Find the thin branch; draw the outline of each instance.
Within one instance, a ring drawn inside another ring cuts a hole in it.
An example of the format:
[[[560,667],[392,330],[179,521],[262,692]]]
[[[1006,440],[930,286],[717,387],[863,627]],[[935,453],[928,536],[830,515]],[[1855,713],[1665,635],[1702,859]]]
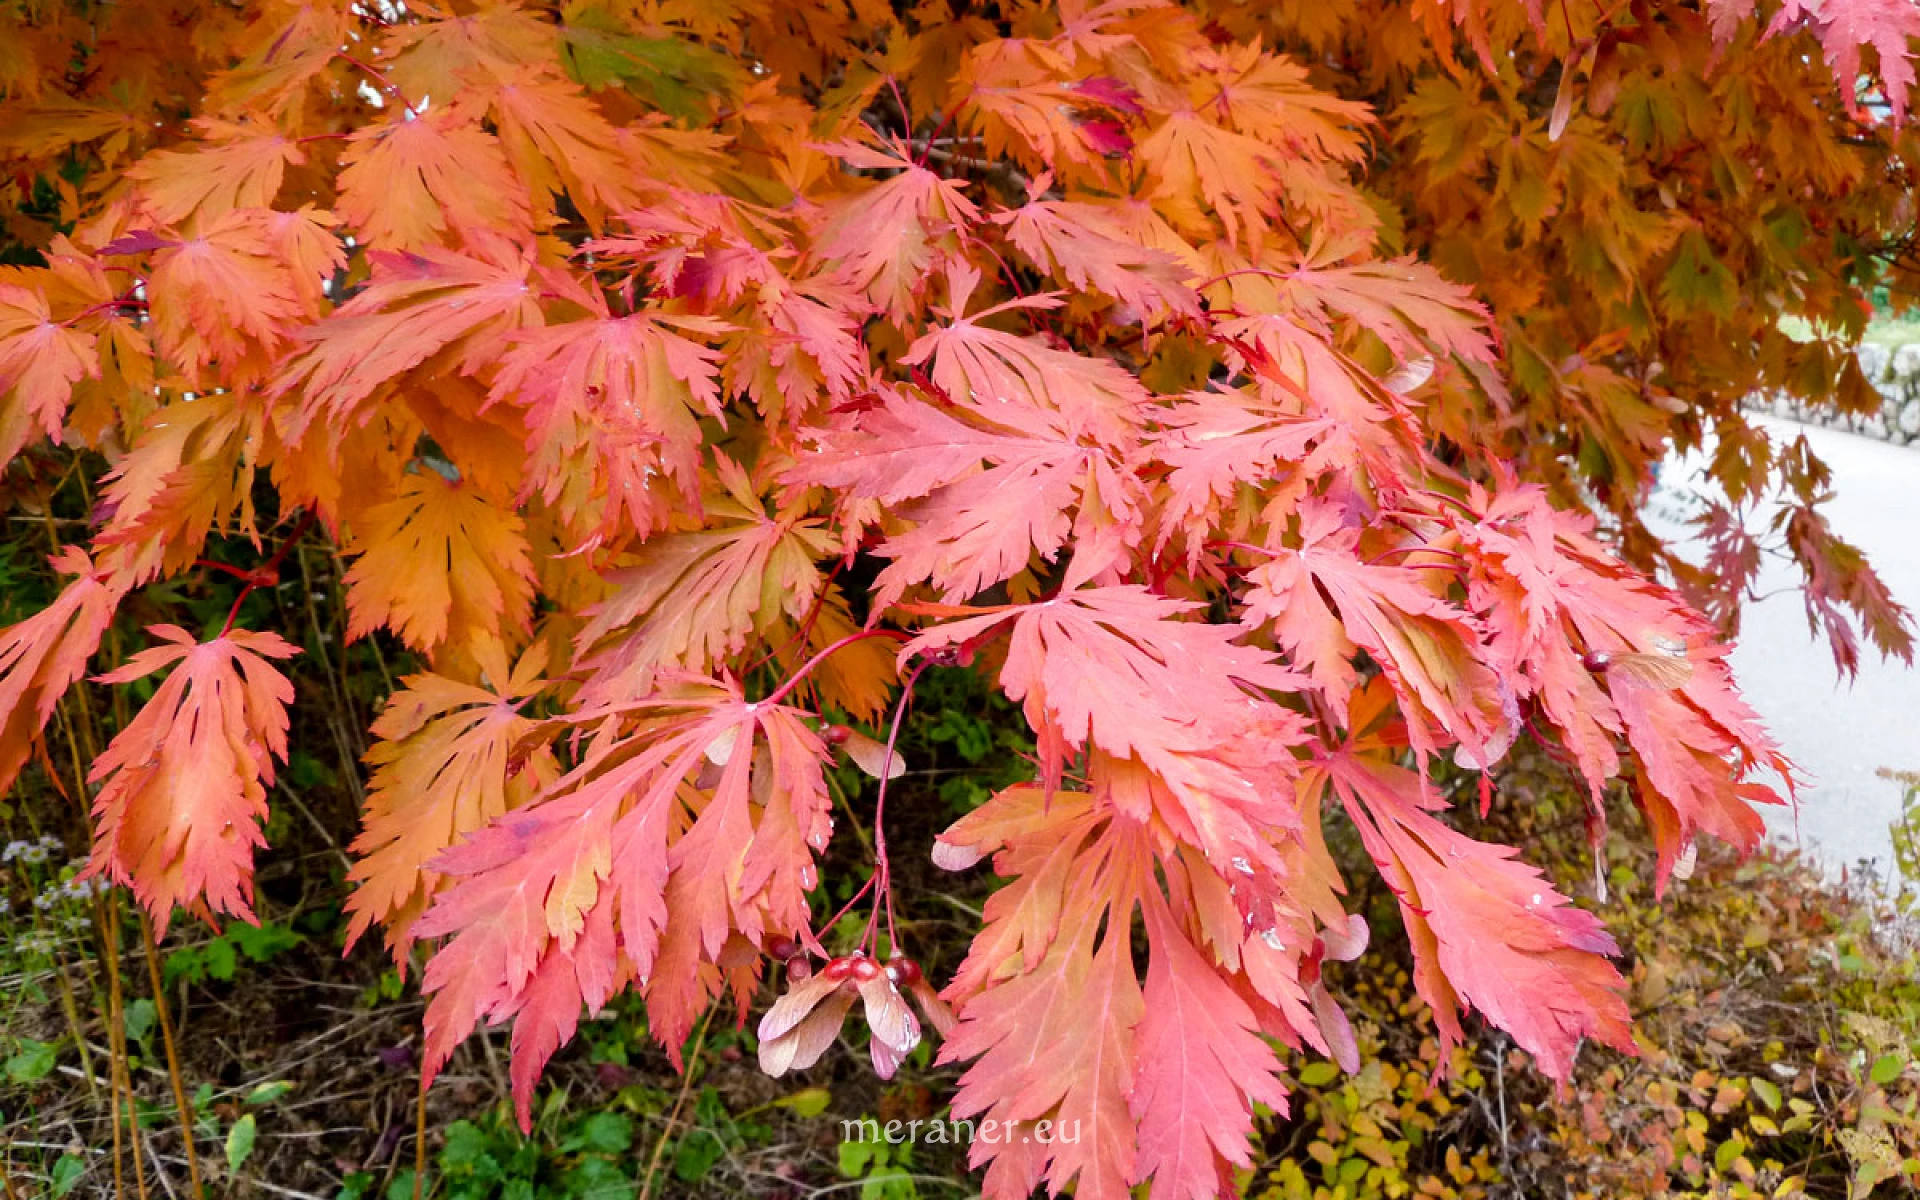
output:
[[[643,1181],[640,1200],[651,1200],[654,1179],[667,1145],[684,1106],[692,1085],[694,1075],[716,1005],[710,1004],[704,1013],[691,1051],[687,1057],[681,1086],[674,1105],[652,1151]]]

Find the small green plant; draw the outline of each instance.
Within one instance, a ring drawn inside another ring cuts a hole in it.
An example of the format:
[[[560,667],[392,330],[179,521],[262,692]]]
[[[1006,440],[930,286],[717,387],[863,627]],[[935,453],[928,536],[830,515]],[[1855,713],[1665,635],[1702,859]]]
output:
[[[547,1113],[532,1136],[524,1136],[496,1113],[475,1121],[461,1120],[448,1125],[423,1190],[445,1200],[621,1200],[638,1194],[633,1155],[635,1128],[632,1118],[622,1113],[601,1111],[570,1119],[556,1138],[546,1136]],[[371,1200],[378,1182],[371,1174],[355,1173],[344,1181],[337,1200]],[[412,1200],[413,1173],[405,1170],[396,1175],[386,1194]]]
[[[862,1181],[859,1193],[861,1200],[919,1200],[920,1195],[911,1169],[913,1165],[913,1147],[911,1142],[895,1142],[884,1139],[858,1138],[843,1141],[839,1147],[838,1162],[840,1172],[846,1179]],[[859,1123],[871,1127],[873,1122],[868,1120]]]
[[[21,1085],[37,1082],[53,1072],[58,1062],[58,1043],[44,1042],[25,1037],[12,1038],[13,1051],[4,1064],[5,1077],[10,1084]]]
[[[256,925],[232,921],[221,934],[204,942],[174,950],[164,958],[163,977],[168,987],[182,979],[194,985],[209,981],[228,982],[233,980],[238,965],[242,959],[257,964],[264,963],[302,944],[307,939],[288,925],[269,920]]]

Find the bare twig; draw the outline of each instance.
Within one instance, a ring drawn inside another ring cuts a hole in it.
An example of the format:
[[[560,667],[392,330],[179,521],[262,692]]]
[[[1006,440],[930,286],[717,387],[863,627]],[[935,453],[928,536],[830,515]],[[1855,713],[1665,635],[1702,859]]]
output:
[[[1506,1039],[1503,1035],[1497,1039],[1494,1047],[1499,1115],[1498,1131],[1500,1140],[1503,1177],[1512,1178],[1505,1081]]]
[[[195,1200],[204,1200],[205,1194],[200,1178],[195,1144],[192,1112],[189,1105],[177,1053],[170,1014],[151,925],[143,909],[139,915],[140,929],[158,1021],[162,1031],[170,1084],[173,1092],[187,1162],[190,1185]]]
[[[123,1042],[124,1032],[119,961],[117,897],[110,893],[96,908],[107,959],[109,982],[107,1024],[110,1070],[110,1121],[112,1141],[114,1192],[117,1200],[124,1200],[124,1163],[119,1101],[123,1086],[131,1103],[132,1087],[127,1075]]]
[[[89,1096],[97,1100],[98,1088],[93,1068],[91,1055],[78,1014],[78,1008],[71,982],[67,974],[67,961],[56,940],[52,949],[57,968],[54,973],[57,980],[61,1007],[77,1047]],[[38,924],[39,915],[36,909],[35,918]]]
[[[426,1142],[427,1126],[427,1081],[423,1064],[423,1068],[420,1077],[416,1110],[415,1151],[415,1171],[413,1183],[413,1200],[423,1200],[427,1162]]]

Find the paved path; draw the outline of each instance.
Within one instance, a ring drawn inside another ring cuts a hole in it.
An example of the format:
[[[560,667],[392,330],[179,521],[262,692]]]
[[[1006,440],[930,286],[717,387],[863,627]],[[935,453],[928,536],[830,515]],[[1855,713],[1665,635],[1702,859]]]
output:
[[[1863,649],[1859,677],[1850,684],[1839,680],[1827,647],[1811,638],[1794,566],[1770,559],[1758,583],[1760,594],[1776,593],[1746,609],[1740,641],[1731,657],[1736,679],[1783,746],[1813,781],[1798,810],[1769,821],[1777,838],[1806,848],[1832,868],[1872,859],[1884,875],[1893,868],[1889,825],[1900,817],[1901,786],[1874,773],[1880,766],[1920,771],[1920,670],[1882,661],[1870,647]],[[1832,467],[1835,497],[1825,508],[1837,533],[1865,551],[1898,601],[1920,614],[1920,448],[1901,447],[1848,433],[1763,416],[1757,421],[1783,441],[1805,432],[1817,454]],[[1702,455],[1669,463],[1649,515],[1649,525],[1670,536],[1689,536],[1671,517],[1687,510],[1687,492],[1701,477]]]

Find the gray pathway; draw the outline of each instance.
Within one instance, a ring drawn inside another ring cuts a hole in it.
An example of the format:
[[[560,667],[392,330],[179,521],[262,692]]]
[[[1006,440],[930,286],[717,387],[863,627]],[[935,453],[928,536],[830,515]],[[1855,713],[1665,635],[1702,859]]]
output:
[[[1889,825],[1900,817],[1900,785],[1875,775],[1881,766],[1920,771],[1920,670],[1881,661],[1870,647],[1863,649],[1859,677],[1850,683],[1839,680],[1827,647],[1811,637],[1793,566],[1770,558],[1758,584],[1761,594],[1775,593],[1748,608],[1732,662],[1737,680],[1780,742],[1813,781],[1797,811],[1770,820],[1776,838],[1803,848],[1832,868],[1871,859],[1884,875],[1893,867]],[[1836,533],[1864,549],[1898,601],[1920,614],[1920,447],[1901,447],[1852,434],[1763,416],[1757,420],[1782,442],[1805,432],[1817,453],[1832,467],[1835,498],[1825,507]],[[1649,524],[1665,536],[1686,538],[1690,532],[1672,519],[1688,509],[1687,494],[1701,476],[1701,455],[1669,463],[1649,513]]]

